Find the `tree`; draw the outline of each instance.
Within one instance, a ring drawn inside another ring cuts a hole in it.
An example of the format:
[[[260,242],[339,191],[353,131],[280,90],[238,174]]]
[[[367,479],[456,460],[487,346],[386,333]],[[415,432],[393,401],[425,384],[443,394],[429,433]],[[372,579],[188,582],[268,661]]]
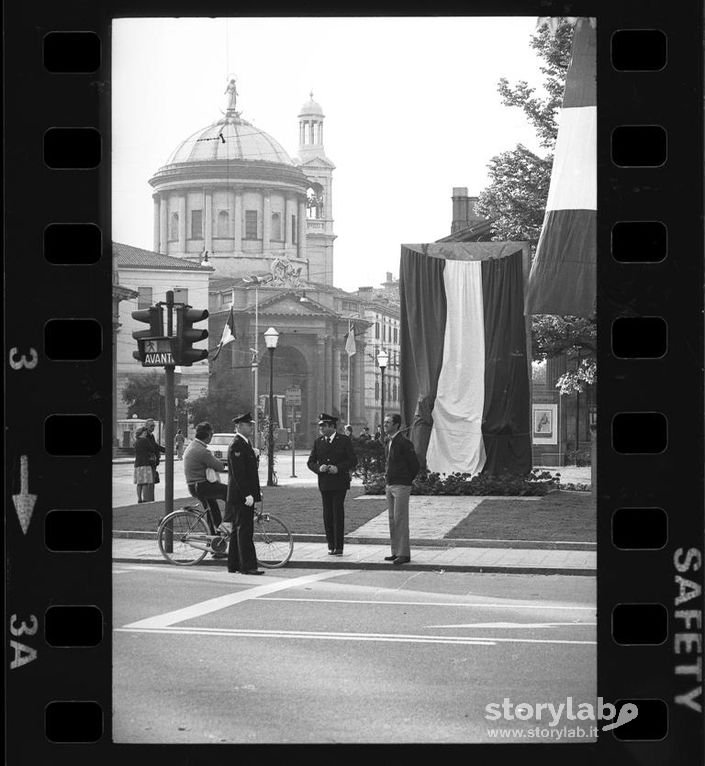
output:
[[[543,63],[540,69],[544,76],[543,86],[546,96],[538,95],[536,89],[523,80],[511,86],[505,77],[499,81],[498,91],[505,106],[522,109],[530,124],[535,128],[540,145],[549,151],[545,157],[540,157],[522,145],[492,158],[489,164],[490,185],[478,196],[477,211],[492,220],[493,240],[528,240],[533,258],[541,230],[549,188],[554,148],[558,130],[557,117],[561,105],[567,70],[570,60],[574,25],[567,19],[558,19],[553,27],[545,21],[532,37],[530,44],[538,53]],[[562,395],[583,391],[596,380],[596,328],[594,318],[544,315],[533,315],[532,320],[532,346],[534,359],[544,359],[565,353],[569,361],[575,360],[575,366],[559,378],[557,385]]]
[[[207,395],[187,402],[187,408],[193,425],[205,421],[210,422],[216,432],[228,432],[232,430],[232,417],[242,413],[251,408],[251,404],[239,393],[235,391],[234,386],[226,384],[211,386]]]
[[[127,383],[122,393],[122,400],[128,404],[127,417],[136,415],[140,418],[151,418],[160,419],[160,386],[163,382],[162,372],[152,371],[147,373],[128,375]]]

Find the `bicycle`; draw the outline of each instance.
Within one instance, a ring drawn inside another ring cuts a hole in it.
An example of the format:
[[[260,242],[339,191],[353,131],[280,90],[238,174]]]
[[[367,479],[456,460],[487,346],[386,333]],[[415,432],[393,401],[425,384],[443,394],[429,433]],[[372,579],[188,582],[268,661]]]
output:
[[[189,566],[197,564],[209,553],[225,553],[231,534],[223,532],[211,534],[207,507],[191,505],[173,511],[160,521],[157,532],[158,546],[163,557],[170,563],[181,566]],[[293,553],[293,536],[284,523],[276,517],[261,509],[254,509],[254,528],[253,539],[258,563],[265,568],[279,568],[287,564]]]

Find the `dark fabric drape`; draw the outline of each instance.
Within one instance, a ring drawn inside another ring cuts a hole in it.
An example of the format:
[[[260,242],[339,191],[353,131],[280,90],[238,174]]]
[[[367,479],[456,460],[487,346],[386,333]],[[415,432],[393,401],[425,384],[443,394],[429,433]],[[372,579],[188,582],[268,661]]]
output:
[[[442,361],[447,308],[443,277],[445,260],[414,252],[402,246],[399,283],[400,299],[400,392],[401,412],[403,423],[410,427],[409,436],[413,443],[421,464],[425,468],[425,459],[433,421],[432,413]]]
[[[482,272],[485,336],[485,398],[482,427],[486,456],[484,472],[490,474],[525,474],[531,470],[532,462],[530,434],[530,396],[523,286],[522,257],[521,252],[506,258],[482,261]]]
[[[546,214],[530,276],[527,297],[527,312],[531,314],[545,314],[593,316],[596,305],[596,210],[552,210]]]

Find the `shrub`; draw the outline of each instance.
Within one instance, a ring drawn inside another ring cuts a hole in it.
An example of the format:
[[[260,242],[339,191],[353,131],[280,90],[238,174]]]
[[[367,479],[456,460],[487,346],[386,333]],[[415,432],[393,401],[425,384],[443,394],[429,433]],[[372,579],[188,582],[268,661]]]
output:
[[[559,474],[552,475],[550,472],[533,469],[530,473],[523,475],[505,474],[499,475],[458,473],[442,474],[435,472],[422,471],[413,482],[411,494],[418,495],[437,495],[460,496],[464,495],[485,496],[541,496],[558,488]],[[385,489],[384,472],[367,469],[365,474],[361,474],[366,494],[383,494]]]

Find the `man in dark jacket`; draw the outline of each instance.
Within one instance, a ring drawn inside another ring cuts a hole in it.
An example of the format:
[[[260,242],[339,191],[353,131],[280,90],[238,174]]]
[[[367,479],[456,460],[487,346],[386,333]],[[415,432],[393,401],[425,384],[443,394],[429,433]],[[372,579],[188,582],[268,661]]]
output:
[[[224,522],[233,524],[228,553],[228,571],[252,575],[264,574],[263,570],[258,569],[255,549],[253,541],[254,521],[254,504],[262,500],[258,471],[257,458],[250,441],[253,430],[252,414],[248,413],[233,418],[236,430],[234,438],[228,452],[228,487]]]
[[[355,468],[357,461],[351,441],[347,436],[336,432],[337,418],[322,412],[319,417],[319,428],[321,435],[314,443],[307,464],[309,469],[318,475],[318,484],[322,499],[324,525],[328,546],[328,555],[342,555],[344,539],[344,504],[346,493],[350,486],[350,471]]]
[[[410,561],[409,528],[409,500],[412,484],[420,466],[412,443],[400,432],[401,416],[396,413],[385,417],[384,428],[387,438],[385,446],[386,468],[385,473],[391,545],[391,555],[384,558],[388,561],[392,561],[396,566]]]

